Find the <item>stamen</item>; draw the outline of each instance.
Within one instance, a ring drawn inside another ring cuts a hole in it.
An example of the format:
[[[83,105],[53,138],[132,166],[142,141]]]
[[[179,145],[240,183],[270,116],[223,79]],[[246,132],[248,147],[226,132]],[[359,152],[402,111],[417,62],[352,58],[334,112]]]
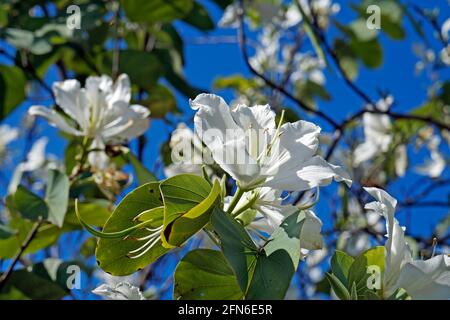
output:
[[[160,239],[161,238],[157,237],[148,242],[143,246],[140,248],[138,249],[142,250],[148,243],[148,246],[144,251],[137,255],[133,256],[128,256],[132,259],[135,259],[140,257],[147,253],[151,248],[155,246],[155,245]],[[149,242],[153,240],[153,242]],[[132,253],[131,251],[130,253]]]
[[[276,141],[276,139],[280,137],[281,135],[280,130],[283,123],[285,112],[285,110],[282,110],[279,122],[278,123],[276,130],[270,143],[266,145],[266,146],[259,156],[258,155],[257,161],[259,162],[263,156],[269,156],[272,148]]]
[[[435,255],[436,248],[437,244],[437,239],[435,236],[432,241],[432,246],[433,248],[431,257],[432,259]]]

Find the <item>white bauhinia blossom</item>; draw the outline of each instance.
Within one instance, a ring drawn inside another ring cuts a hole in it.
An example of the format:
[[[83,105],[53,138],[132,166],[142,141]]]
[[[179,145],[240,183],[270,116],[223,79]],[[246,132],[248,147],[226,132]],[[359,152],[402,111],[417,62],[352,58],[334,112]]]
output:
[[[288,204],[282,204],[281,191],[272,189],[267,187],[263,187],[251,191],[244,194],[231,214],[235,215],[238,220],[247,220],[249,215],[252,221],[246,221],[249,228],[258,230],[271,235],[281,224],[286,217],[300,210],[298,207]],[[309,250],[316,250],[322,248],[323,242],[321,232],[322,222],[315,214],[312,210],[303,210],[304,216],[304,221],[301,234],[300,241],[302,249]],[[224,210],[228,210],[228,207],[231,201],[231,197],[226,197],[224,201]]]
[[[407,152],[407,148],[405,144],[400,144],[395,150],[395,171],[397,176],[402,177],[405,175],[406,170],[408,163]]]
[[[262,25],[266,25],[274,22],[278,23],[281,19],[281,10],[280,4],[270,2],[262,0],[255,0],[245,4],[247,12],[250,11],[257,14],[258,22]],[[239,28],[239,12],[240,6],[237,1],[232,3],[226,7],[222,16],[218,23],[219,27],[224,28]]]
[[[407,291],[407,292],[413,299],[426,300],[450,299],[450,256],[442,254],[425,261],[421,260],[413,261],[405,265],[401,272],[398,284]]]
[[[113,300],[146,300],[139,288],[132,285],[126,282],[121,282],[115,285],[102,284],[91,292],[95,294],[109,298]]]
[[[262,32],[259,36],[259,44],[254,55],[250,57],[249,62],[257,71],[262,73],[267,72],[279,72],[279,65],[280,65],[278,57],[280,46],[280,33],[271,26],[266,26],[268,27],[263,28]]]
[[[32,106],[28,112],[32,115],[45,117],[53,125],[62,131],[71,135],[93,139],[90,148],[95,151],[89,153],[88,160],[91,165],[101,169],[107,166],[108,158],[104,150],[106,144],[125,141],[143,134],[149,126],[149,110],[141,105],[130,105],[131,93],[130,82],[127,75],[121,74],[114,84],[110,77],[104,75],[100,77],[88,77],[85,84],[85,88],[81,88],[80,83],[74,79],[54,83],[53,88],[57,104],[71,120],[70,122],[54,110],[41,106]]]
[[[203,147],[202,143],[195,133],[185,123],[180,123],[172,133],[169,143],[169,146],[171,150],[171,157],[172,163],[164,168],[165,177],[171,177],[178,174],[187,173],[199,175],[202,175],[202,165],[208,163],[205,158],[207,155],[207,149]]]
[[[302,120],[292,123],[276,124],[275,114],[268,105],[258,105],[251,107],[239,105],[235,108],[231,109],[221,97],[211,94],[200,94],[195,99],[190,101],[190,105],[196,112],[194,120],[196,133],[209,149],[215,162],[236,180],[239,187],[243,190],[248,190],[263,186],[279,190],[294,191],[302,191],[329,184],[332,180],[343,181],[351,186],[351,179],[341,167],[330,164],[320,156],[316,155],[319,143],[318,138],[321,129],[312,123]]]
[[[6,150],[7,145],[11,143],[12,141],[16,140],[19,134],[19,130],[8,125],[0,125],[0,163],[1,163],[6,153],[7,148]]]
[[[450,24],[450,18],[449,18],[442,24],[441,28],[441,32],[442,38],[448,41],[449,40]]]
[[[440,52],[440,58],[443,64],[447,65],[445,66],[450,66],[450,44],[447,45],[447,46],[443,48]]]
[[[336,14],[340,11],[340,6],[338,3],[334,3],[330,0],[300,0],[299,3],[306,15],[310,18],[312,17],[312,11],[317,20],[318,25],[322,28],[326,28],[328,24],[329,17]],[[285,27],[291,27],[296,25],[301,22],[302,22],[303,18],[301,13],[298,8],[298,4],[292,3],[288,8],[285,15],[285,19],[281,24]]]
[[[363,162],[368,160],[379,154],[387,151],[392,140],[391,127],[391,122],[389,116],[384,114],[375,114],[367,112],[363,115],[363,124],[365,140],[363,143],[357,146],[354,152],[354,165],[357,166]],[[385,111],[389,109],[393,102],[392,96],[387,96],[387,97],[377,102],[377,108],[380,110]]]
[[[446,165],[446,161],[442,155],[439,151],[439,147],[441,139],[438,135],[434,135],[428,140],[427,147],[430,152],[430,159],[426,160],[424,164],[418,166],[417,165],[415,169],[417,173],[428,176],[432,178],[438,178],[445,169]]]
[[[11,194],[15,192],[25,172],[32,172],[43,168],[46,163],[46,159],[45,150],[48,143],[48,137],[43,137],[36,140],[32,146],[26,157],[26,160],[18,164],[15,169],[8,188],[8,193]]]
[[[397,201],[385,191],[377,188],[364,188],[368,193],[374,197],[377,201],[366,204],[365,208],[376,212],[383,216],[386,220],[387,235],[388,239],[385,244],[385,268],[383,282],[383,293],[385,298],[390,297],[397,289],[402,288],[414,299],[450,299],[450,266],[449,259],[445,254],[437,256],[425,261],[413,261],[410,249],[405,239],[404,229],[394,217],[395,209]]]
[[[325,68],[325,62],[319,58],[313,56],[309,53],[297,53],[294,55],[293,64],[294,67],[290,79],[293,83],[300,81],[310,81],[320,85],[325,85],[325,76],[322,70]]]

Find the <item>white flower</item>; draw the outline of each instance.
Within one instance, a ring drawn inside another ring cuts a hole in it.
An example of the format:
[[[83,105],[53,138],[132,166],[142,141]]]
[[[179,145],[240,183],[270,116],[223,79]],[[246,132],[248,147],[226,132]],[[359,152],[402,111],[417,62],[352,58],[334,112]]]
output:
[[[368,160],[379,154],[387,151],[392,140],[390,119],[388,115],[381,114],[374,114],[366,112],[363,116],[363,123],[365,139],[365,142],[357,146],[354,152],[354,165],[357,166],[363,162]],[[388,96],[387,98],[380,100],[377,104],[377,108],[384,111],[388,109],[393,102],[392,96]]]
[[[203,147],[202,143],[195,133],[188,127],[184,123],[180,123],[172,133],[169,143],[171,151],[171,157],[172,163],[164,168],[165,177],[171,177],[178,174],[187,173],[202,175],[202,168],[203,160],[207,155],[203,154],[207,151]]]
[[[8,188],[8,194],[12,194],[16,191],[17,187],[20,183],[23,173],[28,172],[32,172],[43,168],[46,163],[46,159],[45,150],[48,143],[48,137],[42,137],[35,142],[28,153],[25,161],[18,164],[15,169]]]
[[[104,150],[105,144],[124,141],[143,134],[149,126],[149,109],[139,105],[129,105],[131,94],[130,82],[127,75],[121,74],[114,84],[110,77],[106,76],[96,77],[88,77],[84,88],[80,88],[80,83],[76,80],[68,80],[61,82],[56,82],[53,86],[56,102],[68,117],[74,120],[69,123],[66,119],[55,111],[42,106],[34,106],[30,108],[29,113],[36,116],[41,116],[47,119],[50,123],[66,133],[76,136],[88,137],[93,139],[90,149],[94,149],[99,151],[90,152],[88,160],[91,165],[101,168],[106,167],[108,158]]]
[[[444,39],[448,41],[449,40],[450,24],[450,18],[449,18],[442,24],[441,29],[441,34]]]
[[[426,300],[430,299],[434,300],[441,299],[450,299],[450,257],[446,255],[442,254],[425,261],[417,260],[406,264],[403,268],[398,283],[400,287],[404,288],[413,299]]]
[[[337,14],[340,10],[340,5],[329,0],[300,0],[299,3],[306,15],[310,18],[312,17],[311,11],[313,11],[315,16],[317,20],[318,25],[322,28],[326,28],[328,25],[329,16]],[[286,28],[291,27],[296,25],[301,22],[303,18],[296,4],[292,3],[288,8],[285,15],[285,21],[281,24]]]
[[[190,101],[191,107],[197,111],[194,120],[196,132],[209,149],[216,163],[236,180],[240,188],[247,190],[265,186],[280,190],[295,191],[303,191],[319,186],[329,184],[332,180],[343,181],[350,185],[351,181],[347,173],[337,166],[330,164],[316,154],[318,146],[319,127],[307,121],[300,121],[276,125],[275,114],[268,105],[258,105],[251,107],[240,105],[231,110],[221,97],[211,94],[200,94],[195,99]]]
[[[383,293],[385,298],[389,297],[399,288],[404,288],[413,299],[435,298],[436,299],[450,299],[450,272],[449,259],[444,255],[437,256],[425,261],[413,261],[409,247],[405,240],[404,230],[394,217],[395,209],[397,201],[385,191],[377,188],[363,188],[377,200],[377,201],[366,204],[365,208],[377,212],[385,217],[386,223],[387,235],[388,239],[385,244],[385,267],[383,283]]]
[[[280,33],[272,27],[265,27],[262,32],[259,36],[259,45],[256,49],[256,52],[254,56],[250,57],[249,62],[258,72],[277,72],[279,68],[278,54],[280,46],[279,42],[280,40]]]
[[[427,148],[429,149],[430,153],[430,158],[423,164],[415,167],[417,173],[428,176],[432,178],[438,178],[444,170],[446,166],[446,162],[444,158],[439,151],[440,137],[434,134],[429,140],[427,144]]]
[[[237,216],[238,221],[249,212],[245,210],[253,210],[257,212],[252,216],[253,220],[249,223],[249,227],[264,232],[271,235],[275,229],[279,227],[284,219],[295,212],[300,211],[297,207],[289,204],[285,205],[282,204],[281,191],[272,189],[267,187],[262,187],[246,193],[239,201],[232,214]],[[323,241],[321,233],[322,223],[320,219],[310,210],[303,210],[305,216],[300,241],[302,249],[311,250],[322,249]],[[231,197],[226,197],[224,203],[224,209],[227,210],[231,201]]]
[[[405,175],[406,170],[408,162],[407,155],[407,149],[405,144],[400,144],[395,150],[395,171],[397,176],[402,177]]]
[[[450,66],[450,44],[447,45],[447,46],[440,51],[440,58],[443,64],[444,63],[446,66]]]
[[[16,140],[19,134],[19,130],[16,128],[11,127],[8,125],[0,125],[0,164],[5,154],[7,145],[13,141]]]
[[[101,285],[92,291],[95,294],[102,296],[107,297],[114,300],[146,300],[141,291],[136,287],[126,282],[121,282],[116,285],[110,286],[106,284]]]

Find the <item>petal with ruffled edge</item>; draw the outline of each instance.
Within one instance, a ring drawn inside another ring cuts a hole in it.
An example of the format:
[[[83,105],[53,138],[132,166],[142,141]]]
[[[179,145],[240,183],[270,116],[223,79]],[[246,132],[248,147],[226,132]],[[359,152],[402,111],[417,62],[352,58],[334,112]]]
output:
[[[275,143],[270,147],[270,151],[268,155],[261,159],[262,173],[265,176],[275,176],[287,174],[291,175],[298,170],[302,163],[312,158],[316,152],[319,143],[318,139],[321,129],[313,123],[301,120],[294,123],[286,123],[281,126],[279,138],[275,138]],[[296,189],[288,189],[293,191]]]
[[[248,154],[246,143],[245,132],[241,127],[237,125],[233,118],[229,107],[221,97],[211,94],[200,94],[194,100],[190,100],[191,108],[198,111],[194,118],[195,130],[198,135],[210,150],[215,161],[244,188],[254,182],[254,179],[259,177],[259,166],[253,158]]]

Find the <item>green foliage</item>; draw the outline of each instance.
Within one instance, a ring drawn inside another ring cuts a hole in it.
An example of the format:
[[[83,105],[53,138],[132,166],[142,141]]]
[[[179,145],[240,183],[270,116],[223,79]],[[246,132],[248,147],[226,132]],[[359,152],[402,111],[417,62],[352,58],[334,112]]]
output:
[[[24,217],[30,220],[35,221],[42,219],[48,220],[48,221],[61,228],[63,223],[67,208],[69,192],[69,181],[66,175],[56,170],[49,170],[45,199],[43,199],[29,191],[24,186],[19,186],[14,195],[14,202],[17,209],[22,215]]]
[[[4,118],[18,106],[25,98],[25,90],[26,78],[24,74],[20,68],[13,66],[0,65],[0,121]]]
[[[213,207],[218,201],[220,192],[220,184],[216,179],[212,187],[204,178],[198,176],[185,174],[172,177],[160,183],[160,188],[164,203],[164,221],[162,237],[163,245],[169,248],[173,247],[180,246],[188,239],[204,227],[209,221],[211,212]]]
[[[213,212],[211,220],[212,226],[219,236],[223,253],[229,264],[234,271],[241,289],[244,293],[245,299],[253,300],[268,299],[283,299],[289,286],[292,277],[298,265],[300,250],[300,236],[305,214],[299,212],[287,217],[264,246],[258,248],[242,225],[228,214],[217,208]]]
[[[180,261],[175,272],[174,279],[175,283],[174,288],[174,298],[177,299],[198,300],[196,299],[207,300],[212,299],[220,300],[235,299],[233,300],[241,299],[243,294],[238,284],[235,276],[222,253],[218,251],[207,249],[198,249],[190,252]]]
[[[381,246],[376,246],[362,253],[355,259],[341,251],[336,251],[331,260],[331,269],[332,273],[327,273],[327,278],[336,295],[342,300],[366,300],[379,299],[382,295],[382,282],[384,271],[385,248]],[[375,291],[369,286],[369,282],[375,285],[374,281],[379,281],[380,288]],[[372,267],[376,267],[376,271],[373,271]],[[374,276],[373,280],[370,276]],[[379,271],[379,274],[375,274]]]
[[[157,0],[152,1],[140,0],[122,0],[121,3],[127,16],[131,21],[143,23],[168,22],[185,17],[191,10],[194,4],[194,0],[175,0],[171,1]]]
[[[145,236],[144,230],[137,230],[125,239],[120,238],[114,239],[100,239],[96,251],[97,264],[105,271],[115,275],[127,275],[143,268],[154,261],[169,250],[158,243],[142,257],[136,259],[132,259],[128,256],[130,251],[138,249],[143,243],[137,240],[137,238]],[[141,213],[149,210],[161,207],[163,204],[159,191],[159,183],[155,182],[142,185],[131,192],[122,200],[113,212],[111,216],[103,227],[103,232],[112,232],[119,231],[134,226],[139,222],[134,219]],[[159,226],[163,219],[163,210],[153,210],[151,215],[148,220],[153,219],[149,227],[155,227]]]

